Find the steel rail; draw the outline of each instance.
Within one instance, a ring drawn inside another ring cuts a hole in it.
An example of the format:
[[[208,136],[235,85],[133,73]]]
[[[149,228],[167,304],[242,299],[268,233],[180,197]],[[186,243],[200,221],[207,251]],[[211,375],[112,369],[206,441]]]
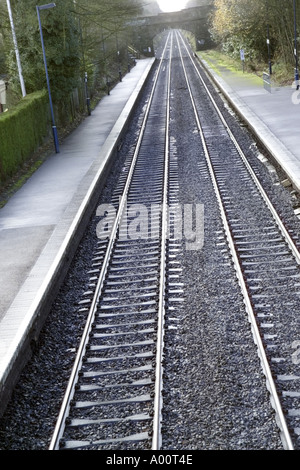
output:
[[[169,68],[167,90],[166,117],[165,144],[164,181],[162,208],[162,227],[161,250],[160,258],[161,262],[160,269],[160,285],[159,292],[158,315],[158,330],[157,334],[158,340],[157,344],[156,365],[156,372],[154,410],[154,420],[152,446],[152,450],[160,450],[161,446],[161,429],[162,413],[163,399],[162,395],[163,377],[163,369],[162,364],[164,344],[164,323],[165,317],[166,267],[166,249],[168,226],[168,211],[167,207],[168,203],[169,160],[169,135],[170,113],[171,72],[173,40],[173,33],[171,39]]]
[[[195,116],[196,121],[207,163],[218,202],[222,220],[227,239],[234,265],[239,284],[244,298],[245,307],[249,317],[255,342],[257,346],[262,368],[266,378],[267,385],[271,399],[271,403],[275,411],[277,419],[277,423],[280,429],[282,442],[286,450],[295,450],[292,441],[286,422],[276,387],[258,328],[248,291],[238,257],[225,211],[212,163],[210,157],[201,123],[184,63],[178,37],[176,35],[183,68]],[[232,134],[225,120],[212,97],[203,80],[194,62],[182,36],[181,39],[196,70],[204,86],[229,134],[241,155],[244,155]],[[279,217],[274,208],[270,211]],[[261,192],[263,196],[266,192],[263,190]],[[284,226],[284,233],[287,231]],[[251,172],[251,176],[253,172],[251,168]],[[258,187],[261,187],[260,182]],[[295,244],[292,241],[292,246]],[[297,249],[298,258],[299,253]]]
[[[273,216],[275,221],[276,222],[292,252],[298,264],[300,264],[300,254],[298,249],[285,226],[273,205],[248,161],[245,155],[237,141],[234,136],[226,120],[222,114],[220,110],[203,79],[199,71],[195,62],[192,58],[190,52],[187,47],[183,38],[181,38],[198,75],[211,101],[219,116],[227,131],[239,154],[256,185]]]
[[[109,237],[109,241],[97,283],[87,318],[86,324],[83,333],[69,380],[63,399],[59,414],[49,447],[49,450],[59,450],[60,439],[62,439],[65,427],[65,422],[69,414],[71,404],[79,374],[88,342],[89,337],[95,317],[100,297],[102,292],[105,279],[117,234],[122,218],[124,209],[126,205],[127,196],[131,180],[140,149],[150,111],[159,76],[168,45],[170,34],[169,32],[160,62],[156,72],[152,89],[145,111],[144,116],[139,135],[124,189],[123,193],[120,199],[119,205],[115,220]],[[159,343],[159,348],[161,348],[161,328],[158,339]]]

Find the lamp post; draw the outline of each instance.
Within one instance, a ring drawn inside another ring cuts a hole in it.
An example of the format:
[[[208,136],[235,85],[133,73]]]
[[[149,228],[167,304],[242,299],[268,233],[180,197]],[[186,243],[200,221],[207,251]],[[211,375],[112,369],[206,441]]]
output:
[[[102,45],[104,61],[104,67],[106,74],[106,80],[107,90],[107,94],[110,95],[110,83],[108,74],[107,69],[107,60],[106,56],[107,56],[106,50],[107,48],[103,31],[102,29]]]
[[[116,28],[116,42],[117,54],[118,60],[119,76],[119,81],[122,82],[122,76],[121,67],[120,58],[119,43],[118,36],[117,25]]]
[[[295,65],[295,75],[296,89],[299,90],[299,80],[298,61],[298,56],[297,37],[297,29],[296,10],[296,0],[293,0],[294,8],[294,40],[295,44],[294,45]]]
[[[53,107],[51,95],[50,85],[47,67],[47,64],[44,43],[42,29],[40,15],[40,10],[43,10],[52,8],[56,6],[56,4],[54,3],[49,3],[49,4],[38,6],[36,6],[37,13],[40,31],[42,47],[43,51],[44,62],[46,75],[47,83],[49,98],[51,113],[52,122],[52,126],[54,141],[56,153],[59,153],[59,145],[56,126],[55,123]]]
[[[89,117],[91,115],[90,100],[88,88],[88,75],[86,71],[85,73],[85,82],[86,96],[86,100],[88,112]]]
[[[270,33],[269,16],[269,4],[268,0],[266,0],[267,16],[267,39],[268,55],[269,73],[269,75],[272,75],[272,66],[270,48]]]

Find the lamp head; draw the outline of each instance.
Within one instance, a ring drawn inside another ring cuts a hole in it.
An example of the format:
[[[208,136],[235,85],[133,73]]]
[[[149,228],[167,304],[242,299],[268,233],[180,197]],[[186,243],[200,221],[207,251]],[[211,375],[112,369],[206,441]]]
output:
[[[38,6],[36,7],[40,10],[49,9],[54,7],[57,5],[54,3],[48,3],[50,4],[40,5],[42,6]]]

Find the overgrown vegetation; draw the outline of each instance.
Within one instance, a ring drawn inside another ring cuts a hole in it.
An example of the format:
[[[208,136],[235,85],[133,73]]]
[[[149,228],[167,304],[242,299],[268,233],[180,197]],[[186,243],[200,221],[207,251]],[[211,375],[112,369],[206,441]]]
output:
[[[126,23],[141,12],[142,0],[56,0],[54,8],[41,10],[40,14],[47,61],[47,66],[57,126],[61,131],[59,135],[64,134],[72,121],[77,122],[78,116],[86,110],[86,72],[88,79],[88,92],[91,102],[107,92],[107,87],[117,82],[128,69],[128,46],[130,46],[130,35]],[[50,134],[49,107],[46,78],[40,32],[36,6],[48,3],[40,0],[10,0],[14,26],[27,96],[23,99],[20,84],[20,79],[8,10],[7,0],[0,0],[0,71],[8,85],[9,100],[7,113],[0,114],[0,184],[13,174],[32,154],[45,136]]]
[[[246,62],[255,70],[263,65],[266,69],[270,58],[272,64],[272,70],[279,81],[284,82],[287,77],[293,77],[293,69],[295,65],[294,47],[295,43],[294,24],[294,0],[215,0],[215,8],[211,24],[211,33],[214,40],[224,53],[236,59],[240,58],[240,50],[244,49]],[[296,25],[300,25],[300,0],[295,0],[296,12]],[[269,49],[267,44],[269,38]]]
[[[8,177],[12,176],[22,163],[24,163],[28,157],[42,142],[43,138],[47,135],[48,131],[49,114],[48,109],[48,97],[46,91],[43,90],[29,95],[20,101],[10,112],[0,114],[0,183],[4,182]]]
[[[108,78],[113,82],[118,76],[118,66],[127,67],[127,46],[131,41],[123,39],[126,34],[126,21],[139,13],[140,0],[57,0],[55,8],[40,11],[52,97],[55,105],[59,108],[64,107],[74,89],[79,88],[84,89],[85,71],[88,75],[91,93]],[[27,94],[46,88],[46,81],[39,28],[36,7],[46,2],[34,0],[10,0]],[[6,57],[5,57],[10,89],[20,97],[20,89],[19,78],[9,19],[5,0],[0,0],[0,10],[1,32],[5,45]]]

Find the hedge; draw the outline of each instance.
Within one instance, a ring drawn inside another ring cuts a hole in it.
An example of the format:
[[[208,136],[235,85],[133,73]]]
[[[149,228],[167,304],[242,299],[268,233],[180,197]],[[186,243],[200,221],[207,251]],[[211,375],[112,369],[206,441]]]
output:
[[[49,132],[49,105],[47,92],[43,90],[26,96],[17,105],[7,112],[0,114],[0,182],[4,182],[7,178],[12,176],[24,162],[31,157],[33,153],[43,141]]]

